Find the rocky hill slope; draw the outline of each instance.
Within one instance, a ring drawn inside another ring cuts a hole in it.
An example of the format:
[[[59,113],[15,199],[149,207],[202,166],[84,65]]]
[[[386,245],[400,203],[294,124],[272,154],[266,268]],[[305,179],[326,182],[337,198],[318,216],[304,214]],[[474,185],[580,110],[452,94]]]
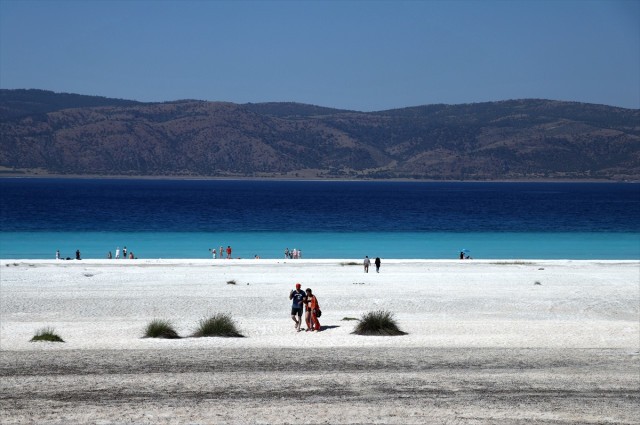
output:
[[[599,105],[543,100],[523,100],[457,105],[433,105],[366,113],[290,103],[239,104],[188,100],[163,103],[149,103],[31,90],[0,90],[0,172],[5,174],[46,175],[236,177],[273,178],[397,178],[450,180],[573,179],[640,180],[640,111]]]

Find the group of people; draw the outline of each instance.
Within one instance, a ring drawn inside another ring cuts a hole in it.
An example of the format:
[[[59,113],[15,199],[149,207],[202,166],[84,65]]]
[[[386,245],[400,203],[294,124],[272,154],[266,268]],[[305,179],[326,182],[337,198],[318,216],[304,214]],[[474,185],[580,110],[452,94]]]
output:
[[[212,255],[213,260],[214,259],[221,258],[219,259],[225,258],[225,253],[227,259],[231,259],[232,257],[232,249],[230,245],[228,245],[226,249],[226,251],[221,245],[219,248],[219,254],[216,248],[210,248],[209,250]]]
[[[297,259],[302,258],[302,251],[295,248],[294,249],[290,251],[288,247],[287,247],[284,252],[285,259]]]
[[[365,256],[363,264],[364,264],[364,273],[368,273],[371,262],[368,256]],[[376,267],[376,271],[378,274],[380,269],[381,263],[380,257],[376,257],[374,261],[375,267]]]
[[[64,259],[68,260],[72,259],[70,257],[62,258],[59,250],[56,250],[55,256],[56,260],[59,260]],[[76,260],[81,260],[81,254],[80,250],[76,250],[75,257]]]
[[[289,299],[293,301],[292,304],[291,317],[295,324],[295,328],[299,333],[301,330],[302,318],[303,310],[304,310],[306,326],[306,331],[320,331],[321,327],[318,318],[321,314],[320,306],[317,299],[310,288],[303,291],[300,283],[296,283],[295,290],[290,291]]]
[[[127,259],[134,259],[136,258],[133,252],[132,251],[128,251],[126,246],[123,247],[122,252],[119,247],[120,246],[118,246],[115,251],[115,259],[120,259],[121,257],[121,251],[122,253],[122,258]],[[106,258],[110,259],[114,258],[111,251],[109,251]]]

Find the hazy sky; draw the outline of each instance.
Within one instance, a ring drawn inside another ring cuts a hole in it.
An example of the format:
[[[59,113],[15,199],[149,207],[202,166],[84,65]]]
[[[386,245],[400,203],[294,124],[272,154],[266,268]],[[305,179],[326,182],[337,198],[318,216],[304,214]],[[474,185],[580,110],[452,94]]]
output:
[[[438,103],[453,104],[522,98],[542,98],[596,103],[640,109],[640,1],[572,1],[564,0],[516,1],[194,1],[121,1],[0,0],[0,88],[30,88],[149,101],[192,99],[240,102],[290,101],[365,111]]]

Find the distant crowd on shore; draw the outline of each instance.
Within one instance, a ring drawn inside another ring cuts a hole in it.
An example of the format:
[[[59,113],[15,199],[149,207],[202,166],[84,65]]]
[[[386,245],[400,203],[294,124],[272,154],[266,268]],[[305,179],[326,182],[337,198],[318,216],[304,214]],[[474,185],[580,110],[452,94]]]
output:
[[[118,245],[115,251],[115,257],[109,250],[106,257],[108,259],[114,259],[112,258],[119,259],[121,258],[126,259],[137,259],[137,258],[132,251],[128,251],[125,245],[121,251]],[[65,260],[70,260],[70,257],[61,257],[60,250],[56,250],[55,256],[56,260],[67,259]],[[81,260],[81,253],[79,249],[75,252],[75,260]],[[122,257],[120,256],[122,252]]]
[[[293,250],[289,250],[288,246],[284,251],[284,255],[285,259],[298,259],[302,258],[302,251],[295,248]]]
[[[115,257],[110,250],[107,254],[107,259],[121,259],[138,259],[130,249],[129,251],[125,245],[122,250],[118,246],[115,251]],[[229,244],[226,249],[221,245],[219,249],[211,248],[209,250],[213,259],[221,258],[232,259],[232,248]],[[291,250],[287,247],[284,252],[285,259],[302,259],[302,251],[295,248]],[[472,259],[469,249],[464,249],[459,252],[459,259]],[[367,273],[371,264],[371,259],[366,255],[363,262],[364,268],[364,272]],[[376,268],[376,272],[379,273],[381,264],[381,259],[377,256],[373,262]],[[56,250],[55,256],[56,260],[66,259],[71,261],[71,257],[61,257],[60,250]],[[75,253],[75,260],[81,260],[81,253],[79,249]],[[254,258],[259,260],[260,256],[256,254]]]
[[[122,251],[120,250],[119,246],[118,246],[115,251],[115,259],[120,259],[121,257],[120,258],[121,251],[122,253],[122,258],[127,259],[135,259],[137,258],[132,251],[128,251],[126,246],[123,247]],[[110,259],[114,258],[111,251],[109,251],[106,258]]]
[[[60,253],[60,250],[56,250],[55,256],[56,260],[71,260],[71,257],[62,257]],[[75,257],[76,260],[81,260],[81,254],[80,250],[76,250]]]
[[[225,258],[225,253],[226,255],[226,259],[231,259],[232,257],[232,248],[229,244],[225,250],[221,245],[218,252],[215,248],[210,248],[209,251],[211,254],[213,259],[217,259],[218,258],[222,259]]]

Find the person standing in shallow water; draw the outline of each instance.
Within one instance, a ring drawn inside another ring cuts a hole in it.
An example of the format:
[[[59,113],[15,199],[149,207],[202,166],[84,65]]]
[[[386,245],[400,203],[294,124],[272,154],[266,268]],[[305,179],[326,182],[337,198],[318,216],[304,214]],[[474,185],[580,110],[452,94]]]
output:
[[[375,261],[374,262],[376,268],[376,272],[379,273],[380,265],[381,265],[381,261],[379,257],[376,257]]]
[[[305,291],[301,290],[301,284],[296,282],[295,289],[290,292],[289,299],[292,300],[291,318],[295,323],[295,328],[299,333],[301,329],[302,317],[304,302],[306,295]]]

